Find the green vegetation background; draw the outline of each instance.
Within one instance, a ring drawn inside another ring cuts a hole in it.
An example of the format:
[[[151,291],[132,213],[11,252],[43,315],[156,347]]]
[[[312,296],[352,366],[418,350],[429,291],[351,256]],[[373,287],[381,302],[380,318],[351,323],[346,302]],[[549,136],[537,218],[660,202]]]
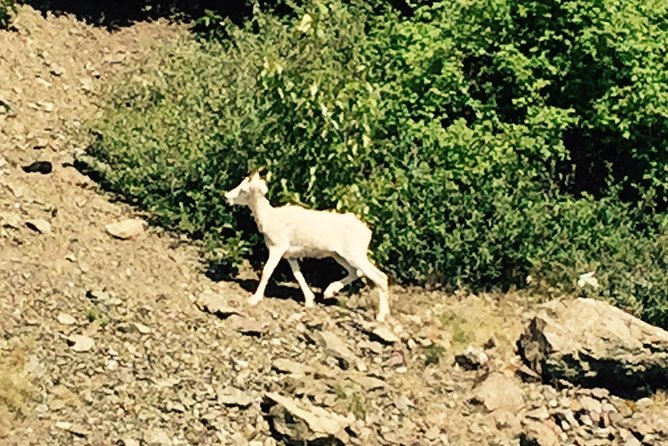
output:
[[[105,114],[89,123],[92,142],[88,148],[106,185],[151,212],[157,222],[205,241],[208,258],[229,272],[244,258],[263,255],[261,240],[247,210],[227,207],[221,193],[237,184],[250,169],[264,165],[271,172],[270,199],[274,204],[299,203],[318,209],[330,208],[355,212],[374,229],[373,257],[397,282],[475,288],[535,287],[545,293],[577,293],[605,298],[653,323],[668,327],[668,146],[668,27],[668,3],[664,0],[464,0],[432,2],[399,11],[385,2],[309,0],[279,10],[255,8],[249,18],[238,26],[210,11],[196,22],[201,33],[175,42],[163,42],[141,65],[126,73],[106,92]],[[576,286],[578,275],[595,270],[601,287]]]

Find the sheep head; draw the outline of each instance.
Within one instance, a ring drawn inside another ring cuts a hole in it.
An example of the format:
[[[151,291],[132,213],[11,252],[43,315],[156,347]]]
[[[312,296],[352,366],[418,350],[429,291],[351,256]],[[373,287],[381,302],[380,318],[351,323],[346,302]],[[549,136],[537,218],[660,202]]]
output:
[[[244,179],[242,181],[237,187],[225,193],[225,198],[230,205],[246,205],[250,202],[252,198],[266,195],[268,191],[267,183],[260,175],[260,169],[254,171]]]

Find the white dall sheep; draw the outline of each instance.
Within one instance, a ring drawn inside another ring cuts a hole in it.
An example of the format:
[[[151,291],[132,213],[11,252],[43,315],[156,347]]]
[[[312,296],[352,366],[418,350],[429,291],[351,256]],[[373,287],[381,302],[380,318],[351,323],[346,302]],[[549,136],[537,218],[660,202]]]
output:
[[[347,270],[347,276],[330,284],[323,293],[325,298],[331,297],[357,278],[360,272],[379,287],[379,300],[376,320],[383,322],[390,312],[388,297],[388,277],[371,263],[367,255],[368,248],[371,240],[372,232],[367,226],[351,213],[342,213],[312,210],[294,205],[279,207],[273,207],[265,196],[268,190],[266,182],[262,178],[257,170],[247,177],[235,188],[224,194],[229,205],[245,205],[250,208],[259,230],[264,236],[269,252],[268,259],[263,269],[258,288],[249,300],[249,304],[255,305],[263,299],[268,281],[281,258],[286,258],[305,298],[305,307],[314,306],[314,294],[306,282],[300,270],[298,258],[333,258]]]

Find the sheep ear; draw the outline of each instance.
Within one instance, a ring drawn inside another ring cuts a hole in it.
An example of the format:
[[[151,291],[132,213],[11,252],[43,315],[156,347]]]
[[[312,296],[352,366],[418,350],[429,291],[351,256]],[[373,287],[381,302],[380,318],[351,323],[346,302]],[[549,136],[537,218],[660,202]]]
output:
[[[263,170],[263,167],[261,167],[254,170],[249,174],[248,178],[253,179],[259,176],[261,171]]]

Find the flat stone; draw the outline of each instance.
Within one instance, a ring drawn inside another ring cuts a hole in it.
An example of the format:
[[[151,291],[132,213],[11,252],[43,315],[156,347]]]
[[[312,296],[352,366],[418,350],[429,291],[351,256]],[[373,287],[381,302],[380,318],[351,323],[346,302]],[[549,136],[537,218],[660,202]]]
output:
[[[373,340],[376,340],[382,343],[390,345],[399,342],[400,338],[395,334],[390,329],[383,325],[381,325],[372,329],[370,334]]]
[[[93,339],[87,336],[83,335],[75,335],[77,334],[69,336],[67,339],[68,345],[69,343],[71,349],[76,352],[86,352],[92,349],[95,344]]]
[[[9,212],[0,212],[0,223],[2,226],[9,227],[16,229],[20,229],[22,219],[18,214]]]
[[[353,374],[350,376],[350,380],[358,384],[367,390],[374,390],[383,388],[386,386],[386,382],[380,379],[371,376],[358,374]]]
[[[223,297],[211,291],[208,291],[201,294],[197,299],[195,303],[201,310],[215,315],[222,319],[225,319],[233,315],[242,315],[237,308],[228,305]]]
[[[143,334],[147,334],[151,333],[151,329],[147,326],[141,323],[135,323],[133,324],[139,333]]]
[[[268,329],[267,325],[255,319],[243,317],[237,315],[233,315],[228,318],[227,322],[238,332],[244,335],[251,336],[260,336],[266,333]]]
[[[143,219],[126,219],[118,222],[107,224],[105,227],[106,232],[112,236],[119,239],[124,240],[135,238],[144,232],[147,224]]]
[[[250,406],[254,401],[253,397],[234,387],[227,387],[218,392],[218,401],[223,404],[229,406],[236,406],[244,408]]]
[[[25,224],[28,228],[34,231],[45,235],[50,234],[52,230],[52,226],[49,222],[45,220],[40,218],[26,220]]]
[[[76,319],[70,315],[65,313],[59,313],[57,317],[58,322],[63,325],[72,325],[76,323]]]
[[[490,374],[479,386],[474,389],[474,395],[473,400],[482,404],[488,411],[492,412],[501,409],[516,413],[524,406],[523,393],[520,387],[514,380],[500,373],[496,372]]]
[[[542,421],[550,417],[550,414],[546,407],[541,407],[530,411],[526,413],[526,418],[531,418]]]
[[[348,368],[350,364],[355,363],[356,357],[354,353],[348,348],[344,341],[334,334],[328,331],[318,331],[313,335],[314,339],[323,349],[325,353],[339,360],[342,367],[344,368]]]
[[[341,443],[348,444],[348,436],[345,431],[356,420],[352,414],[345,417],[328,411],[324,409],[302,401],[286,397],[276,393],[269,392],[264,395],[269,408],[268,413],[273,429],[290,443],[296,442],[300,443],[335,444]]]
[[[278,358],[272,362],[272,367],[276,370],[283,373],[288,373],[300,376],[303,376],[314,371],[310,366],[287,359],[283,358]]]
[[[171,445],[172,441],[168,434],[164,430],[160,429],[149,429],[144,432],[143,437],[144,442],[149,446],[164,446]]]

